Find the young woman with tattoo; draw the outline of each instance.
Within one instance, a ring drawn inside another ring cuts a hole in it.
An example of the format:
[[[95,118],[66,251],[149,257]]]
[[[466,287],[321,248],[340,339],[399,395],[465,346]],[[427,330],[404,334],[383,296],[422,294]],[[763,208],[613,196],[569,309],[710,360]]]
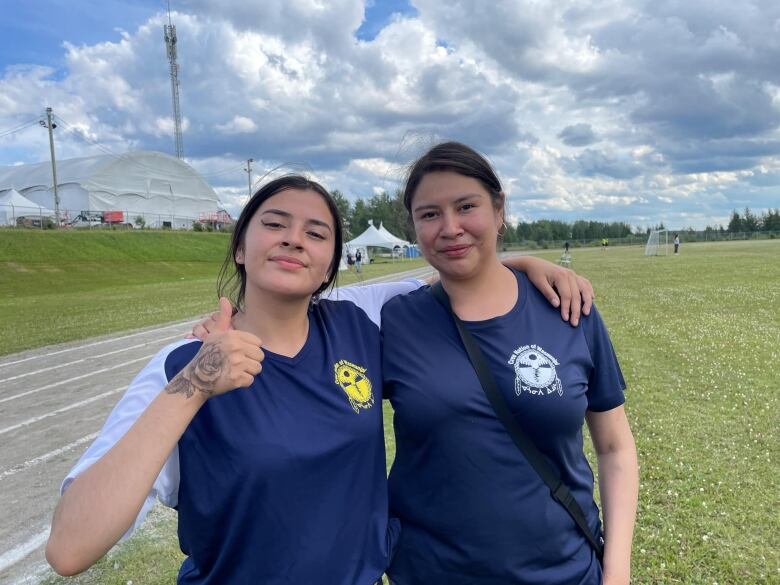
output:
[[[178,583],[231,583],[369,585],[379,580],[387,565],[399,527],[389,522],[381,402],[382,391],[379,316],[382,304],[394,295],[410,292],[423,284],[418,281],[337,290],[330,299],[315,299],[335,282],[342,246],[341,220],[334,202],[322,186],[299,176],[287,176],[268,183],[249,200],[236,224],[223,276],[234,270],[232,304],[223,296],[218,320],[204,341],[184,340],[162,349],[134,380],[109,417],[100,434],[65,479],[46,550],[47,558],[58,574],[71,575],[85,570],[140,523],[156,498],[178,510],[180,547],[186,556],[179,573]],[[554,297],[548,278],[559,288],[568,319],[570,291],[579,288],[570,272],[527,258],[523,262]],[[579,294],[576,290],[572,318],[579,316]],[[221,293],[231,288],[231,280],[221,282]]]

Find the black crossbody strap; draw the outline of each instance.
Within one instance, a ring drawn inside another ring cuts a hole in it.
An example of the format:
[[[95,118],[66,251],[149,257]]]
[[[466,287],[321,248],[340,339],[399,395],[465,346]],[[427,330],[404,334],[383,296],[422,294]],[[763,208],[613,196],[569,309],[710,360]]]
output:
[[[565,508],[594,550],[600,562],[603,562],[603,545],[601,539],[596,537],[588,525],[583,510],[556,472],[521,427],[509,410],[497,386],[494,375],[488,366],[477,342],[452,309],[449,299],[440,281],[431,286],[431,293],[445,308],[453,318],[464,346],[489,401],[499,420],[504,426],[513,441],[529,463],[549,488],[553,498]]]

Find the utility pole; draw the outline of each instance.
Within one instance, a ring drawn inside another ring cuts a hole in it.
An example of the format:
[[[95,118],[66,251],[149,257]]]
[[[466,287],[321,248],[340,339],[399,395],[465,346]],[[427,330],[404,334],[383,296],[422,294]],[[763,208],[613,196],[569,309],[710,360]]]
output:
[[[243,170],[248,173],[248,194],[251,199],[252,196],[252,177],[251,179],[252,172],[251,163],[255,161],[252,157],[247,160],[247,167]]]
[[[52,120],[52,110],[51,106],[46,108],[47,121],[45,122],[41,119],[40,124],[48,129],[49,140],[50,144],[50,150],[52,169],[55,216],[56,226],[60,227],[60,217],[58,189],[57,185],[56,164],[53,133],[53,129],[57,127],[55,123]]]

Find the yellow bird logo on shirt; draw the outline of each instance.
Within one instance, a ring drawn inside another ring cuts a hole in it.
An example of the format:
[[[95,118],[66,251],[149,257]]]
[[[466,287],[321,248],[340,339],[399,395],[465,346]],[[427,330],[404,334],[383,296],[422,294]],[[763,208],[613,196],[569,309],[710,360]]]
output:
[[[374,401],[371,382],[366,375],[366,368],[361,367],[351,363],[346,360],[341,360],[334,365],[335,373],[335,383],[341,387],[346,394],[353,409],[358,413],[360,408],[367,409],[374,405]]]

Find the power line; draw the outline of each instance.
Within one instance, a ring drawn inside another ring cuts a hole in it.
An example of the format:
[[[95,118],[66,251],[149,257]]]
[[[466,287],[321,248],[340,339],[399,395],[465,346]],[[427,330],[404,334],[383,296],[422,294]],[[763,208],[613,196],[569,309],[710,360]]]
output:
[[[90,138],[79,128],[69,123],[60,116],[56,114],[52,114],[53,119],[58,123],[62,125],[65,131],[73,135],[85,143],[96,148],[106,155],[115,159],[127,162],[134,165],[139,168],[150,171],[158,171],[159,169],[145,165],[125,154],[116,153],[104,145]],[[204,178],[208,177],[210,178],[225,175],[243,170],[245,163],[241,162],[215,171],[197,173]],[[0,131],[0,138],[8,136],[22,131],[26,129],[40,124],[42,119],[37,118],[14,127]],[[185,174],[173,173],[173,176],[184,178],[189,177],[189,174]]]
[[[98,149],[106,155],[119,161],[126,162],[139,168],[148,171],[152,171],[159,172],[160,168],[155,168],[144,164],[130,157],[130,154],[119,154],[114,152],[104,145],[101,144],[85,135],[82,130],[70,124],[59,116],[56,116],[57,121],[61,123],[65,128],[68,131],[84,142]],[[168,173],[176,177],[186,178],[191,175],[184,173]]]
[[[122,154],[116,153],[106,146],[90,138],[79,128],[71,124],[58,115],[53,113],[54,120],[62,126],[64,130],[85,143],[96,148],[106,155],[116,160],[126,162],[144,170],[157,172],[159,169],[146,165],[132,158],[127,154]],[[244,163],[237,163],[228,167],[209,172],[197,172],[202,177],[216,177],[236,172],[243,169]],[[0,131],[0,138],[16,133],[33,126],[41,124],[41,118],[37,118],[11,128]],[[171,173],[174,177],[186,178],[192,175],[181,173]]]
[[[35,119],[17,126],[6,130],[0,131],[0,138],[19,132],[35,125],[39,124],[40,118]]]
[[[91,139],[84,134],[82,130],[70,124],[59,116],[55,114],[56,121],[60,123],[65,129],[67,131],[86,143],[97,148],[106,154],[115,158],[120,158],[121,155],[116,154],[107,147]]]
[[[235,172],[241,169],[244,165],[244,163],[238,163],[229,167],[216,171],[205,173],[199,173],[205,177],[213,177],[230,173]]]
[[[120,161],[126,162],[144,170],[159,172],[159,169],[144,164],[134,159],[128,154],[120,154],[114,152],[104,145],[86,136],[83,131],[64,120],[61,116],[55,115],[56,120],[61,123],[66,130],[84,142],[95,147],[108,156]],[[238,171],[243,167],[243,163],[238,163],[229,167],[207,173],[197,173],[202,177],[213,177],[227,174]],[[187,178],[191,175],[182,173],[171,173],[174,177]]]
[[[114,152],[104,145],[101,144],[85,135],[82,130],[68,123],[60,117],[56,116],[57,121],[70,133],[85,143],[95,147],[107,156],[118,161],[127,163],[142,170],[152,172],[159,172],[160,169],[146,165],[133,158],[128,154],[119,154]],[[169,175],[179,178],[189,178],[191,175],[184,173],[177,173],[169,171]]]

